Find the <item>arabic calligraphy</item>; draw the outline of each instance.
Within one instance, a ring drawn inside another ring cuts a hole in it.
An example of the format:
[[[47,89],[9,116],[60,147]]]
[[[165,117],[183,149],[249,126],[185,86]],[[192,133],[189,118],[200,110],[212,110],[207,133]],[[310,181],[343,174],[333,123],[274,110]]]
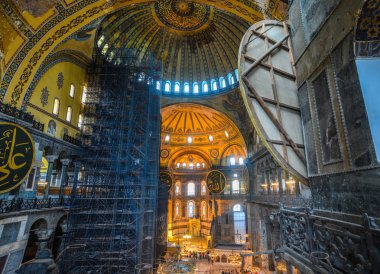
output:
[[[169,191],[172,185],[172,179],[169,172],[165,171],[161,171],[163,172],[160,172],[160,181],[162,184],[166,184],[166,186],[167,184]]]
[[[220,193],[224,190],[226,181],[224,174],[222,172],[214,170],[209,173],[206,180],[206,184],[210,192],[215,193]]]
[[[31,170],[34,159],[34,144],[31,137],[27,131],[18,125],[11,123],[6,123],[0,122],[0,193],[8,192],[21,184]]]

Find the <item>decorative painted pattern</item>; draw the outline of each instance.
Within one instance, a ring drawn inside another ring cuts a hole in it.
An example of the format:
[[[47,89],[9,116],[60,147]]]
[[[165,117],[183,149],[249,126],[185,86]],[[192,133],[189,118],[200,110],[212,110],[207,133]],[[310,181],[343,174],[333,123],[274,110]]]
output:
[[[60,72],[57,77],[57,85],[58,89],[62,89],[64,80],[64,77],[62,72]]]
[[[44,87],[41,91],[40,101],[43,107],[44,107],[48,104],[49,92],[47,88],[48,87]]]
[[[91,0],[78,1],[68,7],[67,5],[57,4],[55,8],[58,14],[49,20],[32,35],[28,33],[30,37],[28,41],[20,50],[9,65],[7,70],[3,77],[0,87],[0,101],[4,100],[6,92],[11,84],[16,86],[8,91],[11,95],[11,104],[15,106],[18,104],[21,95],[24,91],[31,75],[33,74],[40,59],[44,59],[47,54],[51,51],[53,46],[66,35],[71,32],[77,31],[77,26],[81,24],[87,24],[98,18],[103,16],[106,10],[112,11],[112,6],[116,9],[133,4],[137,2],[141,3],[141,1],[133,0],[117,0],[110,2]],[[243,18],[247,18],[249,21],[253,22],[263,19],[262,8],[252,1],[238,1],[245,4],[239,4],[234,1],[223,1],[223,3],[214,0],[212,1],[205,1],[205,4],[212,5],[230,11]],[[6,12],[7,16],[11,17],[17,15],[14,9],[8,8]],[[61,24],[63,25],[57,29],[53,35],[45,36],[51,29],[55,28]],[[2,8],[9,6],[9,0],[0,1]],[[68,18],[80,12],[79,11],[85,12],[76,16],[67,23],[63,23]],[[19,68],[23,73],[16,80],[14,77]],[[43,40],[42,45],[37,49],[35,49],[36,44],[41,42]],[[28,58],[27,64],[20,66],[25,58]],[[100,4],[92,7],[88,7],[96,2],[100,2]],[[279,0],[270,0],[275,1],[279,2]]]

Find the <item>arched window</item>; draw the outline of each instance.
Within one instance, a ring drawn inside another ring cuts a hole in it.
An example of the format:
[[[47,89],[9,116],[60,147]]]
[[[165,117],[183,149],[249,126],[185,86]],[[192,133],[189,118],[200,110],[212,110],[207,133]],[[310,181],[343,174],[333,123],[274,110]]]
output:
[[[191,183],[188,183],[187,190],[187,195],[190,196],[194,196],[195,194],[195,184],[193,182],[189,182]]]
[[[187,166],[187,164],[186,163],[182,163],[182,168],[186,168]]]
[[[222,89],[226,88],[226,82],[224,77],[220,77],[219,81],[220,83],[220,88]]]
[[[174,87],[174,91],[175,93],[179,93],[180,91],[180,84],[177,82],[176,82]]]
[[[217,89],[217,84],[215,80],[213,78],[211,81],[211,87],[212,91],[216,91]]]
[[[234,227],[235,243],[238,244],[244,244],[245,242],[246,227],[245,220],[245,213],[242,209],[242,208],[240,204],[236,204],[233,208],[234,223]]]
[[[176,195],[180,195],[181,189],[180,183],[178,180],[175,185],[175,193]]]
[[[239,157],[239,165],[244,165],[244,159],[241,157]]]
[[[206,190],[207,192],[206,187],[206,183],[203,181],[201,185],[201,193],[202,195],[206,195]]]
[[[193,201],[189,201],[188,204],[188,218],[194,218],[194,208],[195,210],[194,206],[194,202]]]
[[[78,127],[81,128],[82,128],[83,120],[83,115],[81,114],[79,114],[78,121]]]
[[[102,53],[103,55],[106,54],[107,50],[108,50],[109,46],[108,44],[105,44],[102,50]]]
[[[240,184],[239,180],[233,180],[232,183],[232,193],[235,194],[239,194],[240,192]]]
[[[175,217],[178,218],[180,217],[180,209],[181,205],[179,201],[178,200],[175,204]]]
[[[84,104],[86,101],[87,90],[87,86],[83,85],[82,91],[82,95],[81,102]]]
[[[238,70],[239,69],[235,69],[235,75],[236,79],[239,79]]]
[[[58,115],[60,106],[60,102],[58,98],[55,98],[54,101],[53,110],[53,114]]]
[[[236,160],[235,157],[230,157],[230,165],[233,166],[236,164]]]
[[[208,86],[207,82],[203,81],[205,82],[202,82],[202,90],[205,94],[206,93],[210,90],[208,90]]]
[[[189,166],[190,169],[193,169],[194,168],[194,164],[192,163],[190,163]]]
[[[235,84],[235,80],[232,74],[230,74],[232,73],[228,74],[228,81],[229,85],[234,85]]]
[[[70,89],[69,96],[72,98],[74,98],[75,90],[75,85],[73,84],[70,85]]]
[[[189,83],[185,82],[184,85],[184,93],[189,93]]]
[[[207,203],[204,201],[202,201],[201,208],[201,214],[203,218],[207,218]]]
[[[156,90],[161,90],[161,83],[162,82],[158,81],[156,83]]]
[[[170,86],[170,81],[166,81],[165,86],[164,92],[165,91],[166,92],[170,92],[171,87]]]
[[[71,122],[72,116],[72,109],[70,106],[67,108],[66,121]]]
[[[194,94],[198,94],[199,92],[199,87],[197,82],[193,83],[193,92]]]
[[[97,42],[98,47],[100,47],[103,42],[105,38],[104,35],[102,35]]]

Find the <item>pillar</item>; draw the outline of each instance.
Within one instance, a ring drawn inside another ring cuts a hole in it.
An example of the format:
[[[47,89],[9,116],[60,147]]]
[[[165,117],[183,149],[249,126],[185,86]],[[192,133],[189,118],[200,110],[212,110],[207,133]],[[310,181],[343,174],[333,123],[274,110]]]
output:
[[[64,190],[66,185],[67,169],[68,166],[71,161],[71,159],[61,159],[62,166],[61,175],[61,182],[60,187],[59,198],[63,198],[64,196]]]
[[[54,162],[58,157],[57,155],[48,155],[44,157],[46,158],[48,162],[48,166],[46,178],[46,185],[44,198],[48,198],[49,194],[51,178]]]
[[[74,164],[74,165],[73,184],[71,192],[71,199],[74,199],[76,197],[77,189],[78,179],[78,175],[80,171],[81,167],[81,162],[77,161],[75,161]]]

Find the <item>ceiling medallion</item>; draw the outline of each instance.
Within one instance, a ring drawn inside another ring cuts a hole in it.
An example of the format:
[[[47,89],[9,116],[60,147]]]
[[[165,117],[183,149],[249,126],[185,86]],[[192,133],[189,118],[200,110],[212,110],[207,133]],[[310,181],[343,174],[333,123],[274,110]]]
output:
[[[182,31],[193,31],[201,29],[208,25],[209,20],[211,17],[212,12],[210,7],[206,5],[201,4],[183,0],[163,0],[161,1],[156,1],[154,5],[154,11],[155,15],[160,22],[162,24],[175,30]]]

